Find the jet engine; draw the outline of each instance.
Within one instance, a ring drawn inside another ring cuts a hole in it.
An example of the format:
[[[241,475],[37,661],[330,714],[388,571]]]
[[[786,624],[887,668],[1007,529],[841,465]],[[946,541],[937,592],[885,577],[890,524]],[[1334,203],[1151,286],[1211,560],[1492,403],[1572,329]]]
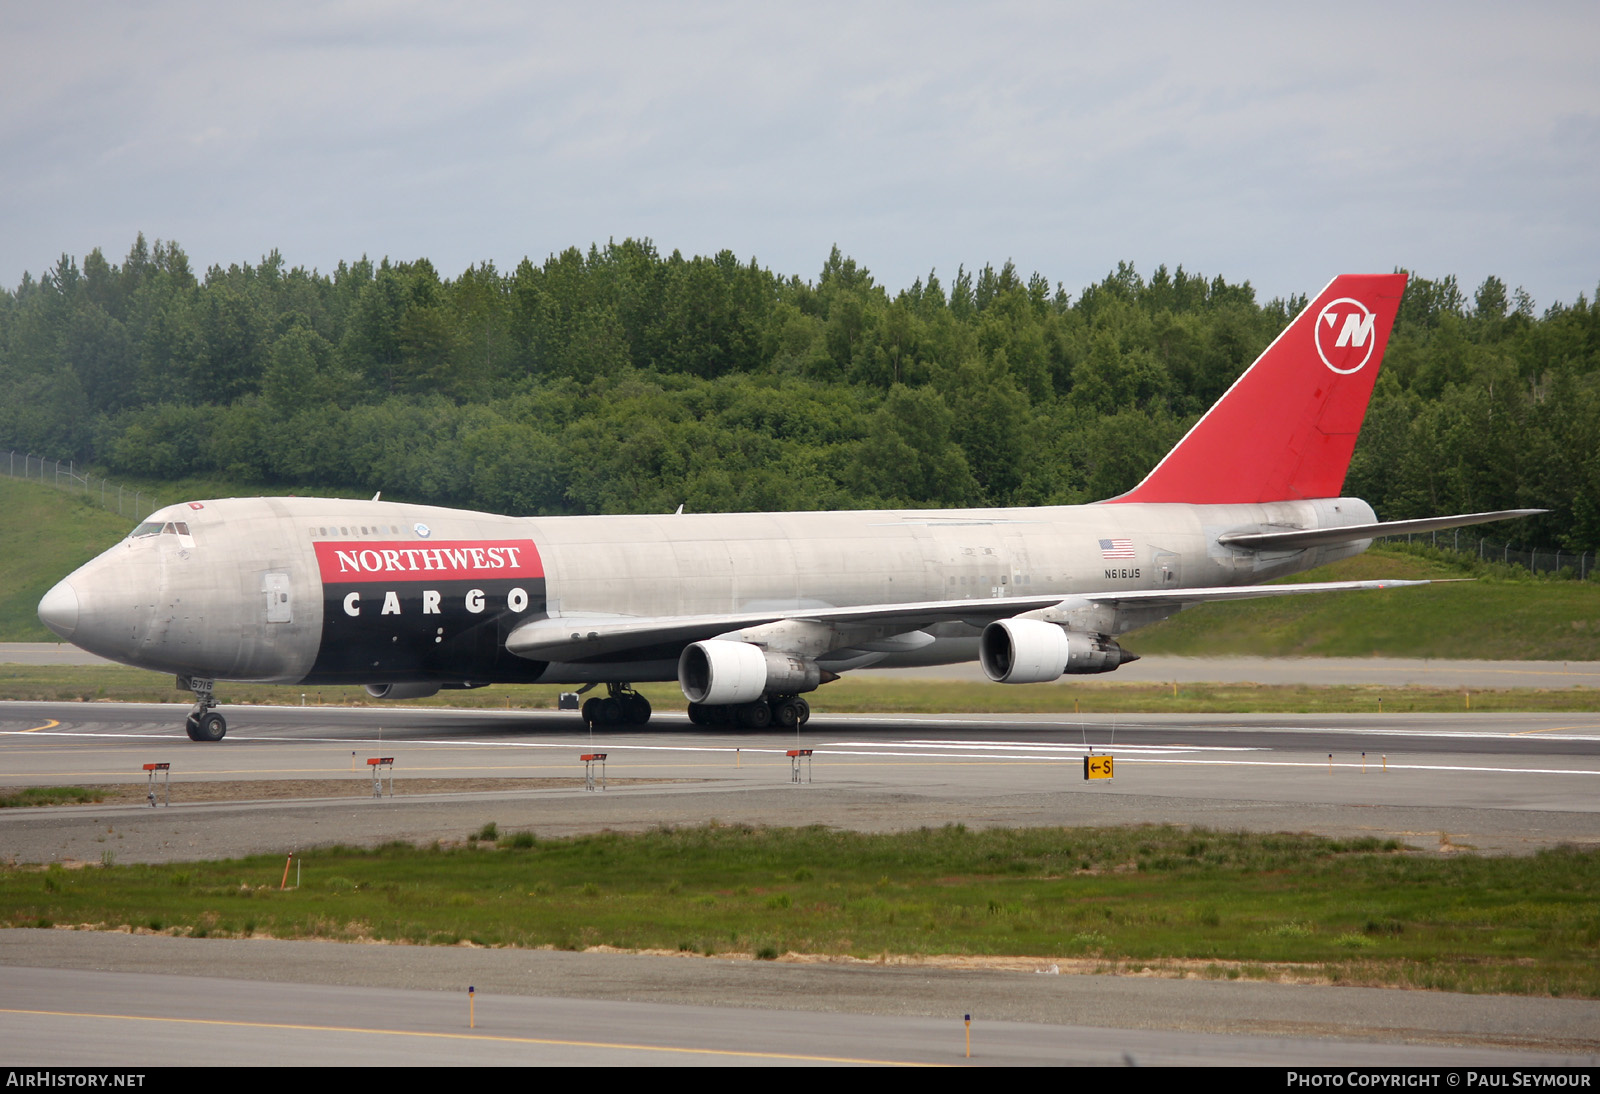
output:
[[[1066,673],[1088,674],[1112,671],[1124,663],[1138,659],[1113,641],[1098,635],[1069,630],[1055,624],[1032,619],[1015,618],[996,621],[985,627],[980,640],[980,660],[985,673],[992,681],[1007,683],[1051,682]]]
[[[683,694],[692,702],[707,705],[733,704],[750,702],[767,694],[792,694],[815,689],[821,683],[822,671],[813,660],[770,651],[750,643],[713,639],[688,645],[679,658],[678,677]]]
[[[429,697],[436,694],[440,689],[440,684],[422,683],[384,683],[364,685],[364,690],[374,699],[405,700]]]

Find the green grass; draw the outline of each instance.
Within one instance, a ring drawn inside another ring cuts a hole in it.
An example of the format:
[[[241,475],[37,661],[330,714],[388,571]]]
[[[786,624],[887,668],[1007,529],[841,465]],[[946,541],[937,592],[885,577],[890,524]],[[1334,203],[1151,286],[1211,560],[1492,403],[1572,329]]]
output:
[[[33,806],[46,806],[66,804],[81,804],[102,801],[102,795],[97,791],[81,787],[30,787],[11,794],[0,794],[0,808],[11,808]]]
[[[0,477],[0,570],[0,641],[57,641],[56,637],[37,620],[37,604],[45,592],[70,572],[114,544],[134,526],[135,521],[97,507],[77,496],[40,484]]]
[[[863,834],[822,829],[774,830],[713,826],[544,840],[519,832],[451,847],[393,844],[371,851],[334,848],[303,855],[303,888],[280,892],[281,856],[175,865],[0,869],[0,920],[12,926],[81,925],[199,934],[581,949],[594,946],[744,955],[968,955],[1081,959],[1108,970],[1160,969],[1484,992],[1600,996],[1600,851],[1555,850],[1520,858],[1418,855],[1372,839],[1341,842],[1307,835],[1256,835],[1175,828],[968,830],[958,826],[893,834]]]
[[[1027,713],[1031,714],[1212,713],[1389,713],[1548,712],[1600,710],[1600,688],[1544,689],[1527,688],[1482,690],[1374,685],[1266,685],[1243,683],[1155,683],[1068,679],[1056,684],[1005,686],[983,683],[875,678],[863,680],[847,678],[807,696],[814,711],[829,713]]]
[[[848,676],[806,696],[817,713],[969,713],[1106,714],[1129,713],[1374,713],[1554,712],[1600,710],[1600,688],[1471,690],[1373,685],[1261,685],[1249,683],[1182,683],[1174,690],[1172,684],[1069,678],[1060,683],[1008,686],[974,682]],[[121,666],[31,666],[0,663],[0,700],[62,702],[94,701],[192,703],[192,693],[174,689],[172,676]],[[224,682],[217,689],[224,706],[245,704],[298,705],[303,694],[307,704],[484,709],[554,709],[560,687],[505,685],[480,689],[447,691],[425,699],[380,703],[354,686],[283,686]],[[657,711],[682,711],[687,703],[676,683],[639,686]]]
[[[267,489],[208,479],[193,479],[175,483],[152,483],[126,480],[127,502],[124,515],[117,515],[114,497],[110,510],[100,507],[98,488],[91,497],[40,483],[0,476],[0,512],[7,518],[0,522],[0,642],[57,641],[37,619],[37,603],[48,589],[79,566],[115,544],[139,522],[133,508],[133,489],[143,490],[146,502],[153,493],[166,504],[193,498],[255,495]],[[348,490],[300,491],[328,496],[356,496]]]
[[[1446,562],[1442,551],[1432,557],[1395,545],[1377,547],[1364,554],[1293,578],[1294,582],[1384,579],[1427,579],[1442,583],[1425,587],[1350,593],[1336,593],[1203,605],[1184,611],[1166,622],[1130,633],[1124,643],[1138,653],[1203,657],[1230,656],[1398,657],[1455,659],[1600,661],[1600,582],[1539,578],[1471,577],[1473,566]]]

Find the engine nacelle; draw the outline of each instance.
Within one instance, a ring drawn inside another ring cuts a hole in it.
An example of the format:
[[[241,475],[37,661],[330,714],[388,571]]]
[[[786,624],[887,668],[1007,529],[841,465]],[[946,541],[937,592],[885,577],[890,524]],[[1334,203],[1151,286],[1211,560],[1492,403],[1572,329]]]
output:
[[[678,675],[681,689],[688,701],[710,705],[747,703],[768,693],[787,694],[815,689],[821,682],[822,671],[815,662],[796,656],[768,651],[750,643],[714,639],[690,644],[679,657]]]
[[[980,640],[980,663],[991,681],[1007,683],[1050,682],[1067,673],[1088,674],[1107,672],[1137,658],[1112,641],[1096,635],[1067,630],[1055,624],[1033,619],[1014,618],[991,622],[984,630]]]
[[[439,693],[440,684],[424,683],[385,683],[364,685],[364,690],[374,699],[403,700],[429,697]]]

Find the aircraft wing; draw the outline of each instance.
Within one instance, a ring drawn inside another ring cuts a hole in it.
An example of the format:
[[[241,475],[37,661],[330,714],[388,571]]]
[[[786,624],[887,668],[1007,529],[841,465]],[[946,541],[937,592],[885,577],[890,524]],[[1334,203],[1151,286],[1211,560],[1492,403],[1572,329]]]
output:
[[[1247,532],[1230,532],[1218,536],[1218,542],[1224,545],[1259,550],[1296,549],[1353,542],[1383,536],[1439,531],[1508,519],[1515,519],[1549,512],[1543,509],[1510,510],[1316,529],[1290,529],[1282,531]]]
[[[754,612],[661,617],[567,614],[552,618],[531,620],[514,629],[507,637],[506,649],[517,656],[544,661],[582,660],[642,648],[687,644],[716,637],[727,632],[785,620],[801,620],[840,624],[904,624],[904,631],[916,630],[933,623],[960,620],[981,624],[1061,602],[1060,594],[1044,596],[992,598],[847,607],[801,608]]]
[[[1062,604],[1094,603],[1130,607],[1184,606],[1208,602],[1337,591],[1367,590],[1429,584],[1425,581],[1370,580],[1279,585],[1090,592],[1081,594],[992,598],[821,608],[811,607],[757,612],[661,617],[643,617],[576,613],[527,621],[508,634],[505,647],[512,654],[537,661],[581,661],[648,649],[667,651],[733,631],[785,620],[800,620],[844,625],[901,626],[899,634],[942,622],[961,621],[980,627],[996,620]]]

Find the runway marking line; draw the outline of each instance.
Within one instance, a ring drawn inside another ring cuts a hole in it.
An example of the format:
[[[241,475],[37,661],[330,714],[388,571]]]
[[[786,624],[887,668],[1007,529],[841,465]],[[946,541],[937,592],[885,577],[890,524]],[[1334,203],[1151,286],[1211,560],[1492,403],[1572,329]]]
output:
[[[365,738],[261,736],[227,739],[219,745],[235,744],[369,747],[432,749],[443,748],[525,749],[566,750],[582,746],[577,742],[527,741],[445,740],[426,738],[381,741]],[[1595,739],[1585,726],[1563,726],[1536,730],[1486,733],[1428,732],[1424,733],[1360,730],[1342,730],[1347,736],[1364,737],[1422,736],[1429,739],[1474,741],[1502,739],[1531,732],[1585,731],[1573,740],[1588,741]],[[727,753],[737,750],[747,754],[783,754],[789,745],[770,746],[741,744],[671,745],[610,741],[611,751],[706,753]],[[1266,746],[1187,744],[1138,744],[1131,742],[1093,741],[1095,748],[1150,749],[1183,749],[1193,751],[1267,751]],[[80,739],[88,737],[132,741],[144,740],[175,741],[173,734],[137,734],[94,731],[77,731],[45,734]],[[1080,742],[1040,741],[965,745],[974,748],[1014,748],[1018,750],[1064,750],[1084,747]],[[885,745],[951,748],[951,744],[922,739],[902,742],[884,742]],[[872,742],[830,742],[830,746],[881,747]],[[20,731],[0,731],[0,736],[20,735]]]
[[[922,759],[946,762],[918,766],[968,766],[954,761],[988,761],[993,765],[1044,763],[1075,763],[1080,744],[1059,741],[987,743],[940,741],[924,738],[903,743],[835,742],[833,748],[846,745],[850,751],[817,748],[817,755],[857,759]],[[1107,742],[1094,742],[1096,749],[1122,754],[1130,763],[1175,763],[1219,766],[1324,767],[1326,761],[1213,760],[1162,758],[1155,753],[1179,751],[1270,751],[1248,746],[1117,745]],[[421,738],[408,741],[383,742],[388,747],[445,748],[569,749],[573,742],[442,740]],[[617,752],[711,753],[724,756],[736,750],[753,757],[784,752],[782,748],[723,745],[672,745],[619,743],[610,746]],[[1551,769],[1390,763],[1389,770],[1481,772],[1486,773],[1598,775],[1600,771],[1581,769]],[[286,737],[262,737],[246,739],[258,743],[374,746],[377,742],[364,738]],[[321,774],[321,769],[226,769],[206,771],[206,775]],[[131,739],[157,735],[91,732],[47,735]],[[919,748],[957,748],[995,749],[975,754],[915,751]],[[1494,739],[1501,734],[1432,733],[1429,737]],[[1504,736],[1584,729],[1580,726],[1560,726],[1526,731],[1509,731]],[[524,770],[565,770],[531,765]],[[1016,750],[1011,756],[998,753],[1007,747]],[[1334,766],[1358,767],[1358,763],[1339,763]],[[47,730],[43,725],[27,732]],[[689,766],[657,763],[653,766]],[[1370,732],[1354,731],[1364,737]]]
[[[59,720],[47,719],[46,723],[42,725],[33,727],[30,729],[19,731],[23,733],[31,733],[54,728],[60,725]]]
[[[901,743],[901,747],[979,750],[979,755],[991,752],[1058,752],[1064,754],[1079,754],[1091,750],[1137,753],[1164,754],[1175,752],[1240,752],[1265,751],[1261,746],[1118,743],[1114,741],[1100,740],[1085,742],[1004,742],[909,740]],[[875,749],[885,747],[885,742],[861,741],[838,741],[816,746],[827,748]]]
[[[1509,675],[1513,676],[1530,675],[1572,677],[1593,677],[1600,674],[1586,671],[1494,668],[1477,670],[1483,676]],[[1424,667],[1388,666],[1363,666],[1361,672],[1439,674],[1461,673],[1461,669]],[[1304,667],[1309,673],[1338,674],[1346,670],[1338,666],[1314,667]],[[1230,683],[1236,681],[1208,681],[1180,679],[1179,683]]]
[[[7,1008],[0,1008],[0,1014],[167,1023],[204,1026],[425,1038],[603,1049],[678,1054],[827,1063],[912,1067],[955,1066],[947,1064],[774,1052],[686,1047],[470,1033],[457,1033],[217,1019],[206,1019]]]
[[[925,759],[914,753],[831,753],[843,762],[829,762],[829,769],[838,772],[856,769],[871,771],[889,767],[924,769],[953,768],[1045,767],[1070,771],[1078,769],[1080,759],[1056,756],[972,757],[932,756]],[[1156,765],[1287,768],[1327,772],[1329,765],[1325,759],[1289,761],[1151,757],[1113,752],[1124,765]],[[1600,776],[1600,770],[1493,767],[1392,763],[1387,764],[1387,772],[1441,772],[1514,775],[1555,775]],[[245,799],[175,803],[180,808],[207,808],[230,807],[267,801],[283,804],[340,804],[365,796],[354,794],[347,796],[312,796],[294,799]],[[545,796],[571,794],[577,787],[520,788],[515,786],[486,790],[427,793],[415,801],[447,794],[513,794]],[[658,783],[618,789],[648,793],[696,792],[706,790],[715,777],[709,772],[702,778],[682,781],[695,783],[691,786],[669,786]],[[1334,769],[1366,772],[1378,762],[1370,758],[1365,768],[1357,761],[1334,761]],[[32,773],[37,778],[82,777],[93,773]],[[769,763],[748,770],[783,771],[781,764]],[[658,765],[654,767],[670,766],[705,772],[705,765]],[[130,804],[110,806],[119,809],[133,809]],[[850,762],[870,759],[881,762]],[[739,788],[749,784],[729,784]],[[322,781],[338,782],[332,777]]]
[[[1077,746],[1053,742],[1015,749],[1018,754],[923,752],[890,745],[846,751],[818,747],[816,755],[854,759],[925,759],[963,767],[950,761],[986,761],[998,767],[1010,763],[1075,763]],[[1170,746],[1117,746],[1096,743],[1097,750],[1123,754],[1129,763],[1159,763],[1207,764],[1217,766],[1308,767],[1326,766],[1326,761],[1282,761],[1233,759],[1183,760],[1151,754],[1158,749],[1177,751]],[[1554,769],[1406,764],[1390,763],[1389,770],[1423,770],[1498,773],[1600,775],[1600,771],[1583,769]],[[613,744],[614,751],[712,753],[725,756],[736,749],[732,746],[674,746]],[[569,748],[567,743],[523,742],[425,742],[430,745],[447,744],[460,747]],[[322,769],[248,769],[209,769],[205,775],[326,774]],[[783,754],[782,748],[742,747],[737,750],[752,757]],[[1268,751],[1234,746],[1193,746],[1185,751]],[[1028,754],[1033,748],[1058,750],[1051,754]],[[560,768],[530,765],[530,770],[565,770],[565,764]],[[279,743],[291,743],[306,739],[280,738]],[[83,777],[91,772],[60,772]],[[704,766],[680,764],[668,765],[658,762],[653,766]],[[1335,766],[1360,766],[1340,761]],[[405,742],[409,747],[424,742]],[[342,743],[370,743],[351,740]],[[331,739],[313,739],[325,743]],[[940,766],[936,763],[918,766]]]
[[[1600,770],[1582,769],[1554,769],[1415,764],[1403,764],[1388,762],[1387,771],[1429,771],[1500,774],[1577,775],[1600,776]],[[1310,768],[1326,770],[1330,766],[1326,760],[1289,761],[1172,759],[1129,756],[1126,764],[1172,764],[1190,766],[1242,766]],[[1332,767],[1356,770],[1364,769],[1362,763],[1351,761],[1334,761]],[[1369,758],[1365,767],[1377,767],[1377,761]],[[1375,778],[1382,778],[1382,774],[1374,774]]]

